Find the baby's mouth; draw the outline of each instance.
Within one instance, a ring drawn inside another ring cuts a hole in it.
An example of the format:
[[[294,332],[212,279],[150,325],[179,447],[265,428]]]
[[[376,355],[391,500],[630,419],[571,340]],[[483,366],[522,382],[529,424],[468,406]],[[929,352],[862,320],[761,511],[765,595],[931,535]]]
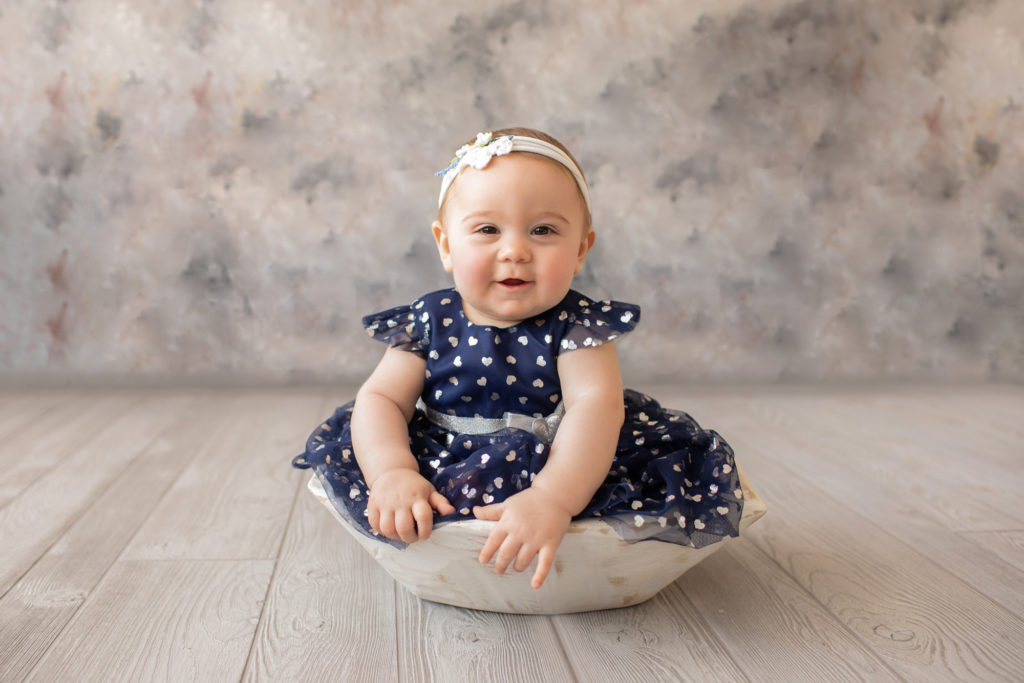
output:
[[[506,287],[513,288],[517,288],[529,284],[525,281],[520,279],[513,278],[510,278],[500,281],[500,284]]]

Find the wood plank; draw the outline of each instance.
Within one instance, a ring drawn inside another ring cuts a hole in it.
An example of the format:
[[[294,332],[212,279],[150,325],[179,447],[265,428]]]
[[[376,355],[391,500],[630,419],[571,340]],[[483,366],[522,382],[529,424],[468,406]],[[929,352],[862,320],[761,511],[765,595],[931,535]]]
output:
[[[987,394],[969,393],[965,395],[960,392],[939,394],[933,393],[920,397],[920,404],[928,409],[927,424],[918,426],[929,430],[939,425],[944,429],[983,438],[986,443],[994,440],[1000,443],[992,450],[982,446],[970,449],[972,460],[989,463],[994,466],[1021,467],[1024,457],[1020,445],[1024,443],[1024,391],[1015,396],[1003,392]]]
[[[420,600],[399,586],[397,596],[397,621],[401,680],[472,680],[515,681],[572,680],[573,676],[549,617],[487,612],[456,607]]]
[[[779,399],[750,399],[748,412],[771,425],[775,435],[788,434],[792,442],[819,449],[820,457],[842,462],[844,466],[864,472],[879,482],[893,482],[898,475],[905,490],[900,498],[913,498],[936,519],[941,520],[951,531],[976,531],[1024,527],[1024,500],[1019,495],[1022,468],[995,471],[963,457],[986,448],[999,449],[998,443],[981,443],[977,435],[945,429],[939,421],[918,414],[922,409],[902,409],[898,420],[890,419],[891,408],[878,415],[864,402],[829,401],[816,397]],[[856,415],[856,432],[863,435],[851,439],[851,415]]]
[[[720,639],[738,664],[752,680],[808,681],[843,680],[900,680],[884,661],[864,645],[813,597],[751,543],[733,542],[686,574],[666,592],[673,605],[682,605],[706,621],[710,631]]]
[[[990,396],[950,390],[942,393],[934,391],[911,397],[883,394],[870,397],[863,402],[863,415],[867,428],[884,439],[891,435],[907,445],[907,452],[944,453],[958,456],[940,460],[939,478],[949,474],[969,477],[966,482],[975,486],[970,495],[982,493],[993,499],[995,506],[1009,508],[1019,518],[1024,516],[1024,504],[1014,488],[1002,486],[1003,479],[990,473],[1008,468],[1019,472],[1024,462],[1024,399],[998,394]],[[972,466],[965,471],[960,465],[968,455]]]
[[[231,410],[223,401],[195,396],[189,398],[189,408],[137,457],[117,479],[0,601],[0,670],[0,681],[22,680],[55,639],[113,563],[174,480],[193,458],[216,440],[217,430]],[[156,393],[141,400],[163,408],[168,401]]]
[[[957,404],[957,412],[967,418],[967,424],[972,425],[972,415],[981,421],[990,422],[1008,429],[1017,437],[1024,437],[1024,424],[1020,421],[1024,411],[1024,385],[993,384],[965,388],[958,386],[942,391],[934,391],[922,392],[922,400],[925,404],[940,410],[949,404],[948,397],[955,397]]]
[[[397,680],[399,662],[395,629],[395,584],[305,488],[304,477],[299,486],[298,496],[260,620],[244,677],[245,681],[307,681],[311,680],[364,681]]]
[[[133,401],[125,395],[103,395],[89,400],[67,403],[48,413],[41,423],[31,423],[0,443],[0,511],[43,475],[52,470],[78,450],[89,445],[91,441],[117,417],[131,407]]]
[[[635,607],[551,617],[578,680],[623,680],[646,681],[715,680],[739,681],[747,678],[728,649],[708,627],[704,616],[677,591],[666,589],[647,602]]]
[[[813,411],[801,406],[791,415],[788,400],[777,400],[774,412],[752,410],[748,399],[707,399],[704,405],[731,441],[734,434],[748,434],[757,444],[761,452],[792,469],[806,473],[815,485],[881,528],[887,529],[904,542],[1016,614],[1024,614],[1024,574],[1000,559],[983,543],[977,531],[958,537],[950,530],[945,510],[935,510],[930,497],[912,497],[909,492],[915,491],[918,474],[913,468],[904,469],[890,452],[895,446],[883,441],[866,453],[857,441],[841,435],[824,436],[817,426],[819,413],[835,410],[846,402],[843,397],[817,398],[819,408]],[[889,464],[887,476],[879,476],[880,464],[865,464],[866,458]],[[991,527],[997,523],[981,516],[976,524]],[[738,458],[745,463],[747,454],[741,449]],[[803,423],[799,430],[793,425]]]
[[[1024,530],[999,531],[985,532],[960,535],[960,541],[970,543],[976,540],[1006,562],[1021,572],[1018,576],[1024,577]],[[1015,589],[1018,595],[1024,591],[1024,578],[1010,585],[1010,588]],[[1019,605],[1014,605],[1014,612],[1024,619],[1024,609],[1020,609]]]
[[[135,405],[103,428],[97,436],[84,444],[72,443],[55,444],[54,450],[67,451],[67,455],[47,471],[43,473],[19,496],[0,511],[0,538],[4,538],[4,550],[0,565],[0,595],[4,595],[14,583],[84,512],[118,476],[161,432],[185,408],[185,402],[181,397],[149,402],[135,401]],[[118,405],[114,403],[106,405],[108,409]]]
[[[810,484],[801,473],[775,463],[769,457],[749,457],[743,465],[770,508],[750,539],[901,675],[917,680],[1021,680],[1024,676],[1024,622],[929,559]],[[758,434],[732,433],[731,442],[742,452],[762,454]]]
[[[150,681],[237,680],[241,675],[273,567],[273,561],[118,561],[27,679],[35,681],[73,680],[84,681]]]
[[[227,424],[218,448],[192,462],[175,483],[125,551],[125,559],[274,559],[278,554],[297,486],[306,475],[290,467],[291,457],[301,451],[308,435],[323,417],[324,399],[321,392],[312,395],[287,391],[250,393],[239,398],[242,416],[232,418]]]
[[[49,412],[54,410],[60,405],[67,405],[72,399],[65,394],[57,393],[31,393],[24,396],[6,393],[0,393],[0,438],[6,440],[16,433],[25,429],[29,425],[38,421]]]
[[[862,462],[870,463],[877,469],[887,467],[891,463],[921,470],[915,478],[922,492],[936,502],[936,510],[946,510],[951,528],[962,530],[986,528],[985,524],[1010,517],[1024,521],[1024,507],[1015,496],[1008,495],[999,477],[993,477],[984,464],[987,458],[996,455],[995,451],[1006,449],[1006,445],[992,442],[967,428],[944,419],[925,396],[909,399],[882,395],[846,406],[846,412],[855,414],[872,447],[882,447],[887,454],[886,463],[881,458],[861,457]],[[834,410],[818,410],[813,412],[814,418],[835,438],[843,431],[842,417]],[[945,396],[944,403],[950,403],[951,397]],[[963,467],[968,458],[972,466]]]

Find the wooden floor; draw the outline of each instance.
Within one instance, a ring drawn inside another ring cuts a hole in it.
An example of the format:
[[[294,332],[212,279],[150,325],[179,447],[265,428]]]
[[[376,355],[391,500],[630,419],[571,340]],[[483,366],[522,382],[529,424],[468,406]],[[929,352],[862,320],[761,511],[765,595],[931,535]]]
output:
[[[1024,386],[1014,385],[867,388],[644,389],[725,434],[770,510],[752,529],[650,601],[634,608],[556,617],[533,617],[477,612],[418,601],[390,579],[303,488],[307,476],[288,466],[319,419],[352,394],[348,389],[201,391],[0,391],[0,681],[463,680],[780,680],[1024,680]]]

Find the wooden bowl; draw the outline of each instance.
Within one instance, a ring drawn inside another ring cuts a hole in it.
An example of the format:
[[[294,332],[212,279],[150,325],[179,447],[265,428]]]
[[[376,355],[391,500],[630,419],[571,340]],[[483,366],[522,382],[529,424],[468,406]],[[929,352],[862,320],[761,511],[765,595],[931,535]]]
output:
[[[523,573],[496,574],[492,567],[479,564],[477,557],[494,522],[468,519],[436,526],[428,540],[414,543],[402,550],[365,535],[340,516],[327,498],[319,479],[314,474],[307,487],[352,535],[396,581],[419,598],[468,608],[498,612],[532,614],[556,614],[615,608],[639,604],[652,597],[702,560],[722,547],[729,539],[698,549],[652,540],[629,543],[621,539],[611,526],[597,518],[573,521],[558,550],[554,566],[541,588],[535,590],[529,585],[536,562]],[[765,513],[766,507],[747,481],[741,468],[736,466],[745,498],[740,525],[741,533]]]

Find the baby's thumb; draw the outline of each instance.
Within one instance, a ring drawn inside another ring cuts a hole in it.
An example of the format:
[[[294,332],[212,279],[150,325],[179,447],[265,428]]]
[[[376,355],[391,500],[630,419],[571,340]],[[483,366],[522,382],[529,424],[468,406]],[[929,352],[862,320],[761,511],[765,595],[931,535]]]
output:
[[[433,509],[437,510],[440,514],[445,515],[455,513],[455,508],[440,492],[435,491],[429,495],[429,503]]]
[[[477,506],[473,508],[473,513],[476,518],[481,520],[496,521],[501,518],[504,508],[504,502],[486,506]]]

